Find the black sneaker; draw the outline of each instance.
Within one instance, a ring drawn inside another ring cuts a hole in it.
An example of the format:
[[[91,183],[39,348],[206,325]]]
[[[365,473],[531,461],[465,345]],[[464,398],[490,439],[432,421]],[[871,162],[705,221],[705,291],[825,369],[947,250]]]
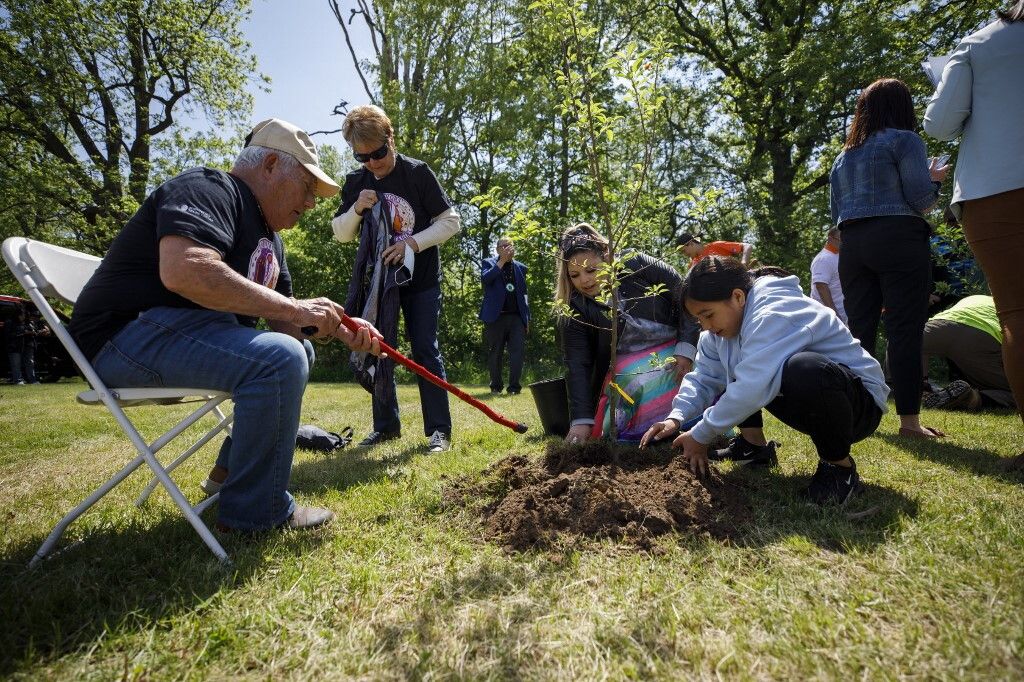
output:
[[[842,505],[861,488],[860,479],[856,469],[856,465],[851,456],[851,467],[844,467],[832,464],[823,460],[819,460],[816,472],[812,478],[807,492],[811,500],[818,505],[834,504]]]
[[[943,389],[925,396],[922,400],[922,405],[927,408],[934,409],[945,409],[954,410],[958,409],[972,411],[979,409],[981,405],[980,394],[964,380],[954,380]]]
[[[387,441],[398,439],[401,435],[400,431],[390,432],[371,431],[358,445],[357,447],[373,447]]]
[[[507,390],[508,395],[519,395],[521,392],[521,388],[516,387],[518,388],[509,387]]]
[[[776,466],[778,462],[776,450],[779,445],[777,441],[769,441],[765,446],[758,446],[746,441],[740,434],[729,441],[729,445],[725,448],[709,451],[708,456],[709,460],[726,461],[731,461],[741,465],[759,466],[766,467]]]

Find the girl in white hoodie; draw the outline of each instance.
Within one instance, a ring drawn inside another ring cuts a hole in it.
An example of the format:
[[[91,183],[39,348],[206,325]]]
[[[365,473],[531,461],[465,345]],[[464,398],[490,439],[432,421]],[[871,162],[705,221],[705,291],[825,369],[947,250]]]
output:
[[[734,259],[710,257],[694,266],[682,284],[683,305],[703,326],[693,371],[685,376],[666,419],[653,425],[642,438],[641,447],[676,434],[681,424],[700,416],[696,426],[674,438],[673,446],[681,448],[694,473],[706,473],[709,443],[734,425],[746,422],[764,408],[789,426],[812,437],[820,459],[808,492],[813,502],[843,504],[859,487],[859,477],[850,452],[852,444],[874,433],[886,409],[887,389],[879,363],[852,337],[848,329],[830,309],[804,295],[796,277],[774,267],[748,271]]]

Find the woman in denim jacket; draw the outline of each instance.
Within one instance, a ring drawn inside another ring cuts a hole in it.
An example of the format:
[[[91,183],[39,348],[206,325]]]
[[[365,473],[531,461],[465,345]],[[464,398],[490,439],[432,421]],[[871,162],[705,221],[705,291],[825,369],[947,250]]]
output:
[[[840,253],[839,272],[851,334],[874,356],[879,319],[884,309],[896,410],[900,417],[900,435],[933,439],[945,435],[937,429],[919,424],[922,380],[922,340],[931,285],[929,243],[930,228],[923,216],[937,203],[939,188],[949,169],[928,161],[924,142],[914,131],[917,125],[911,95],[906,85],[897,79],[881,79],[868,86],[860,95],[847,139],[830,172],[830,203],[832,222],[842,230],[843,248]]]

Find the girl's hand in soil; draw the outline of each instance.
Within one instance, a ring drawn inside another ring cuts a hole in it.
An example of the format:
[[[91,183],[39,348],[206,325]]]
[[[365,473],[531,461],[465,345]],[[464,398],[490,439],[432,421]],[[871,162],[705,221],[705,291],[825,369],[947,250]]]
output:
[[[679,429],[679,423],[673,419],[668,419],[653,424],[644,435],[641,440],[639,447],[642,449],[646,447],[651,440],[655,441],[659,441],[672,435]]]
[[[585,441],[589,438],[592,429],[592,425],[581,424],[571,427],[565,439],[565,442],[571,444],[581,443]]]
[[[682,455],[689,462],[691,471],[700,476],[706,475],[708,468],[708,446],[699,442],[694,439],[689,431],[679,435],[673,442],[673,447],[678,447],[683,450]]]

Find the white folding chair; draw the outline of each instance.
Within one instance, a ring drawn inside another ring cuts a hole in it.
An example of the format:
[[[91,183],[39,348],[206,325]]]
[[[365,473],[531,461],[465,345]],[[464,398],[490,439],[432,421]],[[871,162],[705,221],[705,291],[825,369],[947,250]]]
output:
[[[21,237],[10,237],[3,242],[2,254],[9,267],[93,388],[79,394],[77,398],[80,403],[105,405],[138,452],[138,456],[97,489],[58,523],[30,562],[30,567],[48,555],[71,523],[145,462],[155,476],[135,503],[142,505],[158,484],[163,486],[208,547],[222,561],[228,561],[226,552],[198,515],[220,495],[212,495],[193,507],[170,477],[169,473],[215,436],[230,427],[233,415],[226,416],[219,407],[231,394],[207,389],[181,388],[108,388],[99,377],[47,300],[52,297],[73,304],[100,263],[99,258],[72,250]],[[150,444],[145,442],[122,408],[145,404],[177,404],[202,400],[202,405]],[[156,456],[158,451],[209,412],[215,416],[217,424],[167,466],[162,466]]]

